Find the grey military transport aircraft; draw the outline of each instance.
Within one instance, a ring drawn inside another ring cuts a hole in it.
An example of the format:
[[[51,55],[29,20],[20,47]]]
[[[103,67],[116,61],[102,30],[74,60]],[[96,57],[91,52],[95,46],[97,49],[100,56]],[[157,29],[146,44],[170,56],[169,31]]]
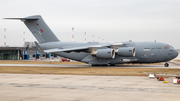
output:
[[[89,42],[85,43],[71,42],[62,42],[59,40],[48,26],[40,15],[34,15],[36,16],[31,16],[23,18],[4,18],[7,19],[11,19],[20,20],[25,23],[25,24],[37,40],[40,43],[38,44],[35,40],[36,46],[39,50],[41,52],[51,53],[57,55],[74,60],[79,61],[90,64],[93,66],[102,65],[100,66],[105,66],[109,65],[114,66],[115,64],[134,63],[152,63],[165,62],[164,66],[167,67],[170,65],[167,62],[173,59],[178,56],[178,53],[171,45],[163,43],[157,42],[136,42],[128,41],[130,42],[112,43],[107,43]]]

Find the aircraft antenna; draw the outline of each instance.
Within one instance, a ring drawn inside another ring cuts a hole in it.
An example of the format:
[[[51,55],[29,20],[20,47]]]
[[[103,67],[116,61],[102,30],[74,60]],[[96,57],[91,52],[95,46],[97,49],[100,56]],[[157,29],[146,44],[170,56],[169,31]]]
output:
[[[6,28],[4,28],[4,47],[6,47]]]
[[[85,44],[86,42],[86,31],[85,33]]]
[[[72,42],[74,42],[74,26],[72,29]]]
[[[23,47],[25,47],[25,32],[23,32]]]

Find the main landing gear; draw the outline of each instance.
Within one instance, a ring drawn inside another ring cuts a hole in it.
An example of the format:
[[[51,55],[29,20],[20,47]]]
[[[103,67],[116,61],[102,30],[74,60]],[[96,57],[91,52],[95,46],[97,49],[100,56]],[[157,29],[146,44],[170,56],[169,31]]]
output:
[[[167,67],[170,65],[167,63],[165,63],[164,66]]]
[[[115,64],[110,64],[110,66],[115,66]]]
[[[91,66],[109,66],[106,64],[91,64]]]
[[[108,66],[108,64],[91,64],[91,66]],[[110,64],[110,66],[115,66],[115,64]]]

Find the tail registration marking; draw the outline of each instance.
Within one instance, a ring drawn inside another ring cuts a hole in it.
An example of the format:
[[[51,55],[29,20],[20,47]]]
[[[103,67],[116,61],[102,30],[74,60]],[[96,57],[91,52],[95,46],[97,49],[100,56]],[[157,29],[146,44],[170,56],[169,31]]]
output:
[[[41,36],[42,34],[38,31]]]

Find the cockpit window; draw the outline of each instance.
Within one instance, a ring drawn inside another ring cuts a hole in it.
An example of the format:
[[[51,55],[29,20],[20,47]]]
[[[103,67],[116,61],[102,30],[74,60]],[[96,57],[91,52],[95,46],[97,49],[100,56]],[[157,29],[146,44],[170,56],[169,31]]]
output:
[[[171,47],[169,46],[164,46],[164,49],[169,49]]]
[[[175,48],[171,46],[170,46],[173,50]]]

